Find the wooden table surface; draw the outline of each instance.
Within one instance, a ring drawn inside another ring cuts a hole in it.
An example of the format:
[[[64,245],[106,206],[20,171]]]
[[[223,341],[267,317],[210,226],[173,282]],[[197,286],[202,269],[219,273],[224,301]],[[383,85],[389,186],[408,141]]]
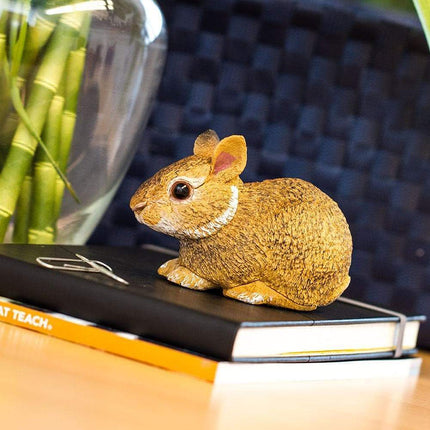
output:
[[[188,376],[167,371],[5,324],[0,322],[0,429],[17,429],[105,430],[114,429],[247,429],[378,429],[430,429],[430,353],[420,353],[423,363],[420,377],[403,379],[294,382],[282,384],[221,388]]]

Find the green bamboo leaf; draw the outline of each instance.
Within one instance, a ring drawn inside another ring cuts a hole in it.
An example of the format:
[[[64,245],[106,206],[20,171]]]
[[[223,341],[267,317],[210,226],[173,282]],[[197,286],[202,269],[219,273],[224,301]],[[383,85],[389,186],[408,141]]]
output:
[[[68,190],[77,203],[81,203],[79,199],[71,184],[52,156],[44,143],[32,125],[31,120],[28,115],[22,103],[20,95],[18,86],[16,82],[16,78],[12,78],[10,81],[10,92],[12,103],[16,111],[27,128],[32,137],[37,141],[41,148],[45,153],[49,161],[53,166],[65,185]]]
[[[17,76],[21,63],[24,50],[25,42],[27,34],[27,21],[24,15],[20,23],[19,28],[19,32],[17,28],[19,26],[14,17],[10,30],[10,61],[10,73],[12,77]]]
[[[430,49],[430,1],[428,0],[413,0],[413,1],[424,31],[429,47]]]

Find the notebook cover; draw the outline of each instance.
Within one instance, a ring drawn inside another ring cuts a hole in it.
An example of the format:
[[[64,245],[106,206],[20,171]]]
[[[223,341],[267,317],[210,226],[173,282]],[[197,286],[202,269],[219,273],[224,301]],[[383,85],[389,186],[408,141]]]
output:
[[[0,248],[0,295],[39,307],[90,321],[104,326],[138,335],[157,342],[163,342],[178,348],[187,349],[223,360],[230,360],[236,333],[241,326],[262,326],[365,323],[379,321],[397,321],[397,317],[339,302],[310,312],[300,312],[264,306],[253,306],[223,297],[219,290],[200,292],[173,285],[156,274],[157,267],[171,257],[160,252],[137,248],[115,247],[44,245],[22,245],[2,244]],[[49,270],[38,265],[35,260],[39,256],[51,257],[75,258],[74,253],[79,253],[90,259],[102,261],[113,268],[114,273],[129,281],[130,285],[125,286],[102,274]]]

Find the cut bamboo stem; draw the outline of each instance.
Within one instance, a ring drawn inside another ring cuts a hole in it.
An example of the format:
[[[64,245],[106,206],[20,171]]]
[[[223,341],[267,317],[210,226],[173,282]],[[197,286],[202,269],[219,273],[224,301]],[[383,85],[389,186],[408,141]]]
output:
[[[7,157],[11,142],[16,130],[19,123],[19,118],[17,114],[12,111],[7,117],[4,122],[0,129],[0,155],[1,163],[0,167],[2,167]]]
[[[27,243],[28,230],[29,222],[29,210],[31,206],[32,194],[32,179],[31,168],[29,172],[25,177],[23,183],[21,187],[21,191],[17,202],[15,215],[14,218],[14,226],[13,235],[12,239],[14,243]]]
[[[28,234],[28,243],[37,244],[46,244],[53,243],[55,238],[55,221],[56,219],[54,209],[56,186],[56,178],[57,174],[55,168],[49,161],[44,151],[39,148],[36,154],[36,159],[34,163],[34,170],[32,196]],[[58,145],[61,127],[61,121],[64,104],[64,97],[57,95],[52,100],[44,130],[43,139],[47,148],[53,157],[56,158],[58,154]]]

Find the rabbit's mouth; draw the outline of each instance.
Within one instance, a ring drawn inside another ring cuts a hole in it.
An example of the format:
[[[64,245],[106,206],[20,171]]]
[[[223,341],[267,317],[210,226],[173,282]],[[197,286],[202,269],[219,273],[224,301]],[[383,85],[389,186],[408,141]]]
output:
[[[135,204],[130,206],[136,218],[139,223],[144,224],[151,228],[158,223],[159,223],[161,216],[158,210],[156,209],[159,202],[155,201],[149,201],[145,201],[141,201]]]

